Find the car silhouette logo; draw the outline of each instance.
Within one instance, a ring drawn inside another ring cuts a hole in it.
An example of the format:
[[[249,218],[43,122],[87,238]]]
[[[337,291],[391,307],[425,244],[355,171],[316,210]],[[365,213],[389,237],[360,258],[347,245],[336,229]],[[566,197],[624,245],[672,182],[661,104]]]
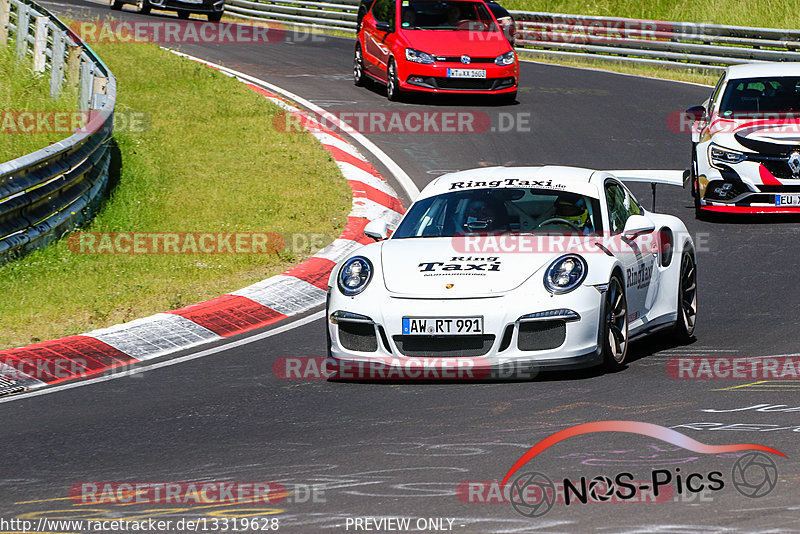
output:
[[[794,176],[797,177],[800,173],[800,152],[794,151],[788,158],[788,165]]]
[[[464,64],[469,64],[471,63],[471,59],[470,56],[466,55],[462,55],[460,59],[460,61]]]

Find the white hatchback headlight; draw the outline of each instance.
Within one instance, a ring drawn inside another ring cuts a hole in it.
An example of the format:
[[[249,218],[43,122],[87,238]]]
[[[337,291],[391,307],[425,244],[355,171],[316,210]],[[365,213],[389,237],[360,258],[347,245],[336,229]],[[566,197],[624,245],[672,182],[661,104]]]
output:
[[[711,144],[709,148],[709,156],[712,163],[735,164],[745,160],[748,157],[743,153],[738,151],[725,148],[715,144]]]

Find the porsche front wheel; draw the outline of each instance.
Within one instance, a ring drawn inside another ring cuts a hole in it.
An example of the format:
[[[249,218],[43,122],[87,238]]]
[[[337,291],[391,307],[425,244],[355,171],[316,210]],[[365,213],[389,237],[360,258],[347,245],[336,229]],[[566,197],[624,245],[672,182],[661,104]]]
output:
[[[620,277],[616,274],[611,277],[605,296],[604,313],[602,320],[602,334],[601,338],[603,359],[603,364],[607,371],[617,371],[625,366],[628,347],[628,314],[626,297]]]
[[[674,333],[678,341],[685,343],[689,341],[693,338],[696,325],[697,311],[697,289],[696,266],[695,260],[690,252],[686,251],[682,256],[679,276],[678,291],[677,318]]]

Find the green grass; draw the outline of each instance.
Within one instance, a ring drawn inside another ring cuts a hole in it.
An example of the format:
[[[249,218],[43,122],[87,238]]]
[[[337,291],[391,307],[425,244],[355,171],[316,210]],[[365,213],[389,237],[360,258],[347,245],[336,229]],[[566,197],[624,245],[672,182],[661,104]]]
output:
[[[800,0],[765,1],[751,0],[595,0],[501,0],[502,5],[507,9],[572,14],[607,16],[693,22],[757,27],[800,28]]]
[[[65,240],[0,267],[0,347],[5,348],[100,328],[208,299],[279,273],[314,253],[342,231],[350,205],[350,189],[331,158],[310,134],[284,134],[273,128],[273,118],[280,109],[242,84],[194,62],[178,57],[149,44],[120,43],[93,46],[96,52],[118,77],[118,116],[127,112],[148,113],[148,129],[115,132],[121,160],[118,183],[98,215],[84,231],[98,232],[264,232],[325,234],[327,242],[278,254],[152,255],[83,255],[70,252]]]
[[[34,74],[31,68],[32,59],[28,56],[17,62],[12,47],[0,47],[0,110],[11,115],[3,115],[0,125],[0,162],[8,161],[42,148],[68,137],[71,133],[17,133],[22,129],[27,128],[28,121],[19,121],[17,112],[36,112],[49,111],[68,112],[77,109],[77,92],[65,90],[58,99],[51,99],[49,91],[49,73]]]

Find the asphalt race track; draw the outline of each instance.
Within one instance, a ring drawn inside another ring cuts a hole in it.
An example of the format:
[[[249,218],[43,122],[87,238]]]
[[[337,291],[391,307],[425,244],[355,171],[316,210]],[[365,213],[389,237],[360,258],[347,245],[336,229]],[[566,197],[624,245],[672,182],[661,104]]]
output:
[[[286,380],[274,376],[273,363],[277,358],[325,356],[325,334],[322,319],[201,358],[127,377],[0,404],[0,519],[166,519],[277,518],[282,532],[356,532],[355,519],[410,518],[411,531],[434,531],[435,520],[455,532],[800,532],[798,421],[800,384],[795,380],[678,380],[668,376],[666,363],[673,357],[764,357],[798,353],[797,314],[800,289],[795,258],[800,254],[800,223],[795,220],[704,222],[696,220],[688,190],[661,188],[657,207],[686,221],[698,244],[700,318],[694,344],[678,347],[663,336],[633,343],[629,368],[612,375],[593,371],[543,375],[531,381],[480,383],[337,383],[320,380]],[[443,172],[485,165],[567,164],[602,169],[682,169],[688,166],[689,136],[669,131],[667,115],[701,102],[710,90],[700,86],[524,62],[518,104],[500,107],[471,99],[418,99],[390,104],[379,89],[357,88],[350,82],[353,40],[291,33],[285,41],[269,44],[193,44],[178,49],[267,80],[332,111],[474,111],[489,114],[492,127],[481,133],[371,133],[367,135],[411,176],[419,187]],[[474,502],[456,491],[462,481],[500,481],[517,459],[535,443],[571,425],[604,420],[642,421],[668,427],[708,445],[751,443],[774,447],[787,457],[772,456],[777,467],[777,485],[760,499],[742,496],[733,485],[736,454],[700,454],[652,437],[614,432],[575,437],[551,447],[526,466],[557,481],[632,473],[636,481],[651,481],[654,472],[676,477],[720,471],[726,484],[719,491],[677,492],[660,502],[557,502],[545,516],[530,518],[517,513],[509,503]],[[283,503],[209,506],[78,504],[69,499],[71,486],[90,481],[162,482],[175,481],[277,482],[295,490]],[[78,0],[43,3],[58,14],[93,19],[112,15],[106,6]],[[141,16],[127,10],[113,15],[130,20],[172,20],[172,15]],[[529,121],[529,132],[505,131],[511,117]],[[649,188],[637,187],[640,199],[650,206]]]

